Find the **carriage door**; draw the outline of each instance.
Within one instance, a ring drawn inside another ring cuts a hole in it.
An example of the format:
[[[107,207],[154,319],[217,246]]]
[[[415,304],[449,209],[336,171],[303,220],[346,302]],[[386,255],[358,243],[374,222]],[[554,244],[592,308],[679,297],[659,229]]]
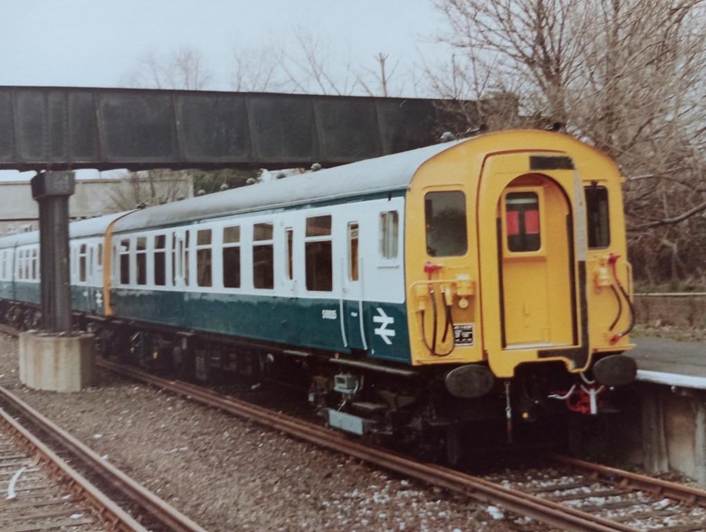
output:
[[[530,179],[518,179],[510,183],[502,193],[498,207],[498,231],[501,309],[504,325],[504,345],[509,348],[566,346],[575,343],[572,292],[572,258],[570,254],[572,228],[567,226],[570,210],[565,196],[558,183],[548,177],[535,175]]]
[[[367,349],[364,333],[363,298],[362,277],[363,273],[362,262],[359,250],[360,227],[358,221],[348,221],[345,227],[345,238],[346,246],[344,255],[341,265],[342,290],[341,307],[341,316],[345,339],[349,348],[363,350]]]

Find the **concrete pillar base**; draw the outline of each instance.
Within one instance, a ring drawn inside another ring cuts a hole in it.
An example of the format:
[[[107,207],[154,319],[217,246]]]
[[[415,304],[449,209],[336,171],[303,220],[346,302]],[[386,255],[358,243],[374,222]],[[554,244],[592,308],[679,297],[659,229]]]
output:
[[[92,334],[83,333],[79,335],[69,336],[60,336],[34,331],[30,331],[19,334],[19,373],[20,381],[27,386],[35,389],[62,392],[75,392],[95,383],[96,372],[95,365],[94,338]]]

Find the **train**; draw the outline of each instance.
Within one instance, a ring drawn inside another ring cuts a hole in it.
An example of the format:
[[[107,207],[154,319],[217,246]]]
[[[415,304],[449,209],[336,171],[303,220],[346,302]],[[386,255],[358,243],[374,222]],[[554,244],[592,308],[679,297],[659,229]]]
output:
[[[421,448],[444,448],[450,457],[459,454],[459,432],[486,424],[499,424],[510,435],[513,428],[569,414],[601,415],[613,392],[633,382],[636,371],[629,335],[633,322],[631,266],[627,258],[620,169],[607,155],[563,132],[539,130],[507,130],[479,134],[426,147],[160,205],[70,223],[71,298],[76,327],[93,332],[99,352],[200,382],[266,378],[303,386],[308,400],[331,427],[353,434],[410,443]],[[36,328],[39,323],[39,234],[34,232],[0,237],[0,318],[19,328]]]

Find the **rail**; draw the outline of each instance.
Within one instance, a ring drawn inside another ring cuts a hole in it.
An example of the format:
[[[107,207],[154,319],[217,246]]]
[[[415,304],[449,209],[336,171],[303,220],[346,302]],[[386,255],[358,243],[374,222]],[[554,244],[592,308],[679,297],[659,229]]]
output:
[[[52,440],[58,443],[60,447],[104,480],[111,489],[119,493],[121,497],[126,498],[139,509],[139,514],[157,523],[166,530],[177,532],[206,532],[200,526],[132,479],[120,470],[108,462],[102,459],[99,455],[73,436],[55,424],[4,387],[0,386],[0,399],[7,404],[16,412]]]
[[[112,530],[125,531],[146,531],[146,529],[83,476],[25,427],[7,413],[4,409],[0,408],[0,426],[3,433],[11,437],[17,444],[31,455],[35,456],[40,465],[56,480],[59,489],[65,488],[81,501],[85,502],[95,516],[105,523],[109,525]],[[48,501],[42,501],[43,505]]]

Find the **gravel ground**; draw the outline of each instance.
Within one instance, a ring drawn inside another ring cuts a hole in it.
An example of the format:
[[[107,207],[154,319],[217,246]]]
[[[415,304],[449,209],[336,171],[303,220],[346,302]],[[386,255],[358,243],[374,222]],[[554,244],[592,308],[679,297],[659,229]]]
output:
[[[60,394],[30,390],[21,386],[17,378],[17,341],[0,333],[0,382],[18,392],[20,397],[79,438],[124,471],[208,529],[213,531],[260,530],[437,530],[462,531],[546,530],[545,526],[506,513],[495,507],[477,504],[467,499],[375,470],[357,461],[312,446],[247,422],[112,375],[102,374],[99,386],[78,394]]]

